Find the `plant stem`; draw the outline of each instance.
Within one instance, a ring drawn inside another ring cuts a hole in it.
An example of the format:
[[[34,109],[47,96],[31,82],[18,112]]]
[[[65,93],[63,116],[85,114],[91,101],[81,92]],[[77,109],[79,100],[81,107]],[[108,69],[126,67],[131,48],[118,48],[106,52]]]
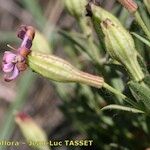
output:
[[[100,60],[101,58],[100,54],[99,50],[100,51],[97,46],[96,46],[94,42],[94,38],[93,38],[91,29],[88,25],[87,19],[85,18],[79,18],[79,24],[81,29],[83,33],[87,39],[87,42],[89,43],[87,43],[89,47],[89,49],[87,49],[87,52],[94,61],[98,64],[100,64]]]
[[[147,36],[149,40],[150,38],[150,32],[142,19],[138,11],[134,14],[134,15],[137,22],[141,27]]]
[[[104,82],[103,86],[104,88],[118,96],[120,96],[120,98],[124,99],[128,98],[126,96],[119,91],[114,88],[108,84]]]

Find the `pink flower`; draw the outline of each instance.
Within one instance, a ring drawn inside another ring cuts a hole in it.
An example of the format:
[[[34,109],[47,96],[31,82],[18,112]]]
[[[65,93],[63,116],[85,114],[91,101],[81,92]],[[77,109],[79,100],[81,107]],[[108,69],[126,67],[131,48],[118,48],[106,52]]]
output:
[[[33,27],[31,26],[27,26],[23,25],[20,27],[20,31],[19,29],[17,36],[21,39],[23,40],[20,47],[24,47],[29,50],[30,50],[30,49],[32,45],[32,41],[34,37],[35,33],[35,31]]]
[[[5,51],[3,58],[2,69],[3,70],[5,74],[4,77],[5,81],[9,81],[13,80],[19,75],[20,71],[21,71],[25,70],[27,65],[26,64],[27,55],[30,53],[30,49],[32,45],[32,41],[34,37],[35,31],[33,27],[29,26],[21,26],[21,28],[18,33],[18,37],[22,39],[22,41],[21,46],[17,49],[16,53],[8,52],[10,51]]]
[[[4,53],[3,60],[3,66],[2,64],[3,68],[3,71],[6,73],[4,77],[5,81],[10,81],[14,79],[19,75],[19,71],[15,64],[16,56],[17,55],[11,52],[7,51]]]
[[[26,59],[18,53],[15,53],[17,54],[7,51],[4,53],[2,67],[3,72],[5,72],[5,73],[4,77],[5,81],[9,81],[13,80],[19,75],[20,71],[22,71],[26,69]]]

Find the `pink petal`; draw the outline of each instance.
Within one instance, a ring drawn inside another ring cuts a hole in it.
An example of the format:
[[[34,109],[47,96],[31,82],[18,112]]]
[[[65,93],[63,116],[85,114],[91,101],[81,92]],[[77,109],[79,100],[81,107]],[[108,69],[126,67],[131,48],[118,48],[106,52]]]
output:
[[[5,51],[3,58],[3,61],[6,63],[10,63],[15,60],[16,54],[13,53],[8,51]]]
[[[10,72],[14,69],[14,65],[11,63],[7,63],[9,64],[4,64],[3,67],[3,71],[6,73]]]
[[[4,77],[6,82],[7,81],[8,82],[13,80],[19,75],[19,71],[17,67],[15,66],[13,71],[11,75],[7,75],[7,73]]]
[[[29,36],[25,35],[23,40],[21,44],[21,47],[25,47],[26,43],[28,39],[28,37]]]
[[[22,46],[24,49],[25,47],[27,51],[29,51],[32,45],[32,40],[29,39],[28,35],[25,35],[20,47],[21,47],[20,50],[21,50]]]

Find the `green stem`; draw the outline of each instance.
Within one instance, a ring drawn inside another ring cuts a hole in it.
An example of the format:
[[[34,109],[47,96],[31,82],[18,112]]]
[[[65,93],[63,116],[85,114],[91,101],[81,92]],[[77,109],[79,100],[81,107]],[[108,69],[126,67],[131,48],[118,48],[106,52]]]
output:
[[[96,46],[94,42],[94,38],[93,38],[91,29],[88,25],[87,19],[85,18],[79,18],[78,21],[79,19],[79,24],[81,29],[83,33],[87,39],[88,44],[87,42],[88,46],[89,44],[89,49],[87,49],[87,52],[92,59],[93,60],[98,64],[100,64],[101,56],[99,51],[100,51],[97,46]]]
[[[142,19],[138,11],[134,14],[134,15],[137,22],[141,27],[149,39],[150,39],[150,32]]]
[[[114,88],[108,84],[104,82],[103,87],[109,91],[113,93],[123,99],[126,99],[127,97],[119,91]]]
[[[135,108],[139,109],[138,104],[137,103],[133,101],[125,95],[123,94],[119,91],[114,88],[106,83],[105,84],[104,82],[103,87],[114,94],[118,96],[128,103],[129,104]]]
[[[26,72],[26,74],[22,78],[19,85],[19,90],[16,98],[14,102],[13,102],[8,110],[7,114],[6,112],[6,117],[4,118],[4,122],[2,128],[1,126],[0,134],[0,138],[1,142],[3,140],[9,140],[9,139],[12,134],[15,127],[14,117],[14,113],[18,111],[20,111],[23,106],[25,102],[27,97],[26,98],[28,91],[29,93],[29,85],[32,84],[34,77],[33,79],[33,74],[30,72]],[[2,145],[4,146],[0,146],[0,150],[4,150],[6,149],[6,145]]]

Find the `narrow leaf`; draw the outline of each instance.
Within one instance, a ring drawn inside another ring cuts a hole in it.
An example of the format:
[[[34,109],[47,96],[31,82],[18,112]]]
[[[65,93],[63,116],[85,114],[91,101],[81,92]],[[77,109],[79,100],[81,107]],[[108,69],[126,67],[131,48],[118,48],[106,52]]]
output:
[[[58,31],[60,35],[61,35],[65,38],[69,40],[78,46],[84,51],[86,52],[87,47],[88,48],[85,37],[79,34],[71,32],[70,33],[68,32],[62,31],[64,30],[60,30]]]
[[[148,40],[141,36],[133,32],[130,33],[133,35],[138,39],[145,44],[150,47],[150,42]]]
[[[128,83],[130,89],[133,95],[137,101],[142,102],[143,102],[145,106],[149,111],[150,109],[150,89],[145,85],[143,85],[137,82],[132,81]]]
[[[125,106],[118,105],[112,104],[113,105],[108,105],[102,108],[101,110],[119,110],[126,111],[134,113],[145,113],[143,111],[133,108]]]
[[[150,88],[150,75],[146,75],[143,80],[146,85]]]

